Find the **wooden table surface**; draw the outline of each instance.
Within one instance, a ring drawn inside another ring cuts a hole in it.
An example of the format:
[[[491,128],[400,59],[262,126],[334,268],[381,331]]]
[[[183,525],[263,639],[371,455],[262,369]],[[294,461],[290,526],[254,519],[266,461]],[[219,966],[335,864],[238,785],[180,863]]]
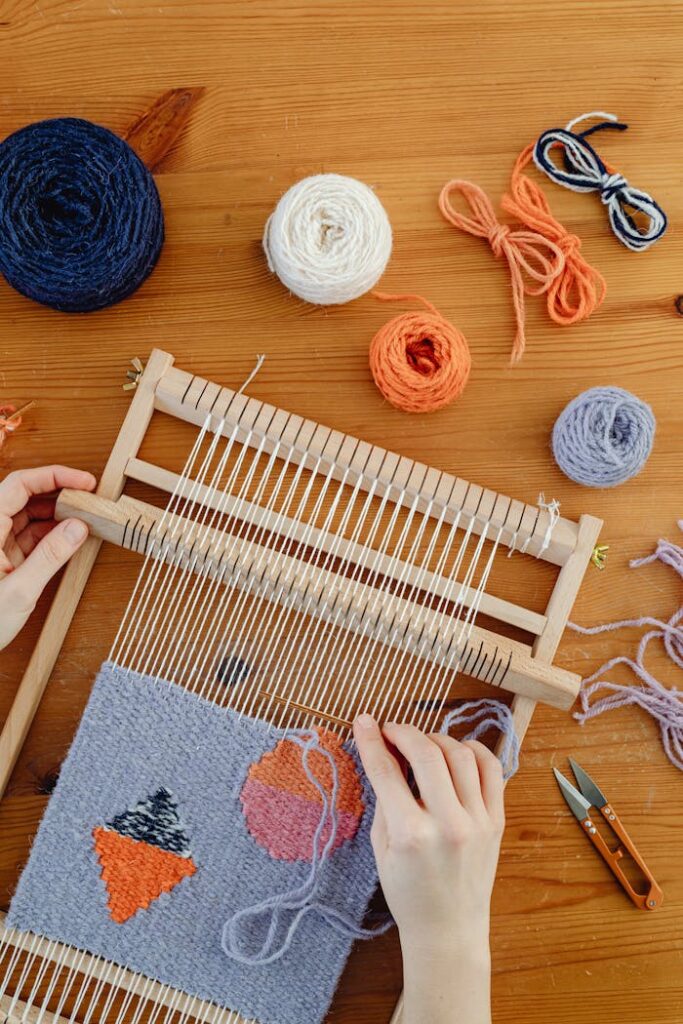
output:
[[[59,314],[25,300],[0,280],[0,398],[39,405],[0,454],[1,470],[58,461],[100,471],[128,403],[120,385],[129,359],[157,345],[173,352],[179,366],[227,384],[241,383],[260,351],[268,354],[252,394],[533,503],[540,490],[559,499],[567,516],[588,512],[604,517],[609,569],[589,572],[573,617],[585,624],[646,613],[667,617],[680,602],[680,587],[663,565],[629,571],[628,559],[651,552],[659,537],[681,540],[683,440],[683,321],[673,305],[683,286],[682,5],[673,1],[481,0],[455,3],[129,0],[3,0],[0,4],[0,138],[32,120],[59,115],[84,116],[121,132],[165,90],[186,85],[205,89],[181,138],[156,173],[166,215],[167,239],[157,270],[135,296],[109,310],[85,316]],[[625,709],[580,728],[569,714],[539,708],[526,741],[521,771],[508,790],[508,823],[493,902],[494,1018],[497,1024],[679,1024],[683,1016],[683,946],[682,779],[663,754],[655,723],[636,709]],[[528,353],[514,370],[507,364],[514,330],[507,271],[481,242],[453,231],[437,214],[437,192],[449,177],[472,178],[497,197],[505,189],[515,155],[541,131],[595,107],[615,112],[630,125],[628,133],[600,137],[601,152],[635,183],[660,199],[672,222],[666,238],[645,254],[630,253],[612,237],[599,200],[546,185],[554,213],[583,239],[585,255],[605,274],[609,292],[603,308],[588,323],[565,330],[550,323],[539,300],[528,301]],[[323,170],[351,174],[375,186],[393,224],[396,246],[382,285],[388,290],[420,292],[457,323],[472,346],[473,370],[465,395],[456,405],[431,416],[409,417],[383,403],[366,367],[369,339],[392,312],[368,296],[341,308],[314,308],[291,297],[267,271],[259,244],[265,218],[283,191],[300,177]],[[0,904],[6,905],[100,661],[106,654],[133,578],[134,562],[103,551],[0,812]],[[658,423],[655,451],[642,475],[614,491],[593,491],[572,484],[557,470],[548,448],[551,425],[570,397],[596,383],[624,386],[652,404]],[[569,816],[549,771],[572,752],[607,790],[665,891],[666,905],[651,916],[633,909]],[[337,1024],[387,1024],[402,981],[396,935],[355,949],[329,1019]],[[611,655],[633,653],[638,635],[629,631],[606,637],[565,637],[558,662],[586,674]],[[0,722],[10,703],[46,610],[47,596],[21,637],[0,658]],[[651,666],[672,684],[676,680],[660,653],[653,652]]]

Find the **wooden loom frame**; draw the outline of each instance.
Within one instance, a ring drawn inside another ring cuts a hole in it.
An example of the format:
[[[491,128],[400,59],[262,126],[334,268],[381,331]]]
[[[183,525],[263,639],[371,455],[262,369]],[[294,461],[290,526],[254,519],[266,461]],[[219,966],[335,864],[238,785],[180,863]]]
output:
[[[0,799],[5,791],[104,538],[128,547],[145,550],[159,509],[122,496],[127,479],[134,479],[172,493],[179,477],[137,457],[154,412],[161,411],[200,427],[209,411],[219,417],[229,406],[232,420],[245,417],[252,427],[265,412],[267,436],[307,438],[294,452],[293,462],[315,457],[321,426],[175,368],[172,355],[154,348],[141,375],[134,396],[95,493],[80,501],[77,493],[66,494],[60,510],[63,516],[75,514],[88,521],[94,533],[67,566],[0,736]],[[391,481],[398,481],[414,501],[416,489],[409,486],[413,473],[418,469],[420,493],[443,494],[441,508],[448,498],[448,523],[458,511],[473,523],[472,532],[482,534],[477,515],[501,528],[502,543],[523,545],[525,552],[557,565],[560,569],[544,615],[484,593],[480,611],[530,632],[536,638],[530,647],[474,625],[473,632],[479,644],[477,658],[462,671],[482,680],[501,684],[514,692],[512,708],[516,731],[521,743],[530,723],[538,698],[565,710],[574,702],[580,682],[579,676],[553,666],[554,657],[601,529],[601,520],[585,514],[576,522],[559,517],[548,540],[549,513],[396,455]],[[356,442],[349,466],[361,451],[360,474],[378,483],[378,496],[389,483],[381,478],[388,452],[363,442]],[[192,1013],[208,1012],[213,1004],[194,999]],[[45,1012],[46,1024],[62,1024],[66,1019]],[[325,443],[334,435],[343,449],[345,434],[326,431]],[[88,953],[84,961],[97,971],[97,957]],[[436,576],[429,581],[438,596],[442,579]],[[49,959],[56,959],[65,947],[59,943]],[[398,1024],[401,1014],[400,1001],[391,1023]],[[124,523],[137,522],[134,530],[128,531]],[[26,1018],[31,1023],[35,1010],[29,1009]],[[205,492],[200,499],[210,503],[211,495]],[[282,425],[279,436],[274,429],[279,421]],[[0,940],[6,929],[0,920]],[[4,997],[0,1011],[10,1005]]]

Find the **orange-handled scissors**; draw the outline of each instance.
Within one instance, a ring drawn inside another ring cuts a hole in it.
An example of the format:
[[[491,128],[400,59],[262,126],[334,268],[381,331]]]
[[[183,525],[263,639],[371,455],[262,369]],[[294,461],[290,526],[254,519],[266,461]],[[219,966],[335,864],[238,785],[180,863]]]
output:
[[[573,759],[568,758],[579,788],[574,787],[557,769],[553,770],[563,796],[585,833],[637,908],[647,910],[655,910],[663,904],[663,894],[609,801],[592,779]],[[620,863],[625,854],[629,854],[638,866],[650,886],[647,892],[639,893],[633,888]],[[590,815],[593,809],[598,810],[620,842],[616,850],[611,850],[600,834]]]

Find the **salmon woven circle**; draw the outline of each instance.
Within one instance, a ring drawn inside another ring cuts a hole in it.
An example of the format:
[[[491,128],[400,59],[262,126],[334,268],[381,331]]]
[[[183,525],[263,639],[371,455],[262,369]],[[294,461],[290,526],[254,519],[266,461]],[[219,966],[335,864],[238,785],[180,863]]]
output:
[[[370,345],[369,359],[372,375],[380,391],[391,404],[405,412],[417,413],[434,411],[448,405],[461,395],[468,381],[471,365],[470,351],[464,336],[448,321],[435,311],[425,310],[401,314],[391,320],[378,331]]]
[[[302,748],[291,740],[283,739],[250,768],[240,796],[243,812],[249,832],[258,844],[277,860],[290,861],[311,861],[313,857],[313,843],[323,809],[321,794],[305,773],[302,761]],[[336,849],[356,835],[364,810],[362,786],[354,760],[343,747],[339,737],[320,728],[318,732],[320,745],[333,757],[338,774],[338,788],[336,804],[337,830],[332,849]],[[309,755],[309,769],[328,794],[332,794],[333,782],[330,762],[320,751],[312,750]],[[319,852],[330,838],[331,825],[328,820],[321,834]]]

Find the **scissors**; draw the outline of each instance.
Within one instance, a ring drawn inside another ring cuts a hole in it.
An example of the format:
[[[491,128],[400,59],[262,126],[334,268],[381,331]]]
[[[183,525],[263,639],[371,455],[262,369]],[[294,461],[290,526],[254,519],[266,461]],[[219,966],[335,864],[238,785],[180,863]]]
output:
[[[663,894],[609,801],[589,775],[570,757],[569,761],[577,783],[578,789],[557,769],[553,768],[556,779],[566,802],[586,834],[636,907],[645,910],[655,910],[663,904]],[[647,893],[639,893],[633,888],[620,863],[626,853],[630,854],[650,885]],[[615,851],[611,850],[597,829],[591,817],[591,810],[598,810],[620,842]]]

